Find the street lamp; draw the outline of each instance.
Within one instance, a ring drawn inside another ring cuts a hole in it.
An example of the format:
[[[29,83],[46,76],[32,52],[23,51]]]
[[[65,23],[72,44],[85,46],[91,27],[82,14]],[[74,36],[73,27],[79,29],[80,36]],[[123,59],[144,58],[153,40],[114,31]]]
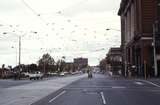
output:
[[[12,32],[3,32],[4,35],[9,34],[15,34],[17,36],[18,36],[19,46],[19,63],[18,61],[19,67],[19,72],[21,72],[21,66],[20,68],[21,62],[21,37],[24,37],[28,32],[26,32],[21,36],[22,35],[17,35],[16,33]],[[38,33],[34,31],[30,31],[30,33],[32,33],[36,34]]]
[[[157,65],[157,61],[156,48],[156,35],[159,34],[158,31],[158,27],[159,21],[157,19],[153,25],[153,47],[154,61],[154,75],[157,76],[158,76],[158,70]]]
[[[107,31],[112,30],[116,31],[120,31],[122,30],[112,28],[108,28],[106,29]]]

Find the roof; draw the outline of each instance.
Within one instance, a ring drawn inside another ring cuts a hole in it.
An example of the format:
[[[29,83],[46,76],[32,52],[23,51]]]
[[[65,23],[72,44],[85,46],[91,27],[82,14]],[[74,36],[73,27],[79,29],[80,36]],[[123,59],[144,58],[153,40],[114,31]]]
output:
[[[114,54],[118,55],[121,55],[121,48],[119,47],[114,47],[110,48],[110,49],[107,54],[108,55],[116,55]]]

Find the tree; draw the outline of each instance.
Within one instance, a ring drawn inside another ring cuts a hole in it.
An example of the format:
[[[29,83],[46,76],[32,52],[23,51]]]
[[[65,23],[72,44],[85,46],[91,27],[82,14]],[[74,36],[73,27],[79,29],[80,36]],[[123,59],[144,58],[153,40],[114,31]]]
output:
[[[2,67],[3,70],[5,68],[5,64],[3,64]]]
[[[28,67],[29,71],[30,69],[30,72],[38,71],[38,66],[35,64],[32,64],[28,65]]]
[[[99,66],[100,66],[101,71],[105,71],[106,67],[106,59],[102,59],[100,62]]]
[[[9,69],[12,70],[12,66],[8,66]]]
[[[58,68],[57,67],[58,72],[60,72],[64,71],[65,65],[65,61],[61,59],[59,60],[58,60],[56,64]]]
[[[38,64],[38,65],[41,70],[43,70],[44,73],[48,73],[46,72],[51,71],[54,69],[54,65],[55,63],[54,58],[52,58],[50,54],[46,53],[47,54],[43,54],[42,58],[39,59]]]
[[[3,63],[1,73],[3,79],[4,75],[5,63],[4,65]]]

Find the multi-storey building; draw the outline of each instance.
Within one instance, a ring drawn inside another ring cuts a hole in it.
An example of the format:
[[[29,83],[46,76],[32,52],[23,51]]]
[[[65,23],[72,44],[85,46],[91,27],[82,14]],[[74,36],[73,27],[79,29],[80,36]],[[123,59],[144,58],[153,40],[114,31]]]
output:
[[[74,65],[78,68],[76,69],[81,69],[87,67],[88,65],[88,58],[74,58]]]
[[[107,54],[106,57],[106,66],[107,70],[113,73],[114,74],[121,74],[122,73],[121,69],[122,71],[122,57],[121,48],[115,47],[114,48],[110,48],[110,49]]]
[[[160,9],[160,0],[121,0],[120,8],[117,15],[121,16],[121,29],[122,45],[121,43],[123,58],[123,65],[125,73],[126,76],[128,71],[130,71],[131,67],[135,67],[135,71],[138,76],[146,76],[144,75],[151,76],[155,76],[160,75],[160,67],[156,66],[155,65],[155,64],[160,65],[160,53],[158,37],[160,37],[160,35],[158,35],[158,30],[156,30],[156,36],[159,36],[154,39],[154,32],[153,30],[157,28],[158,29],[157,27],[153,27],[154,25],[159,23]],[[154,53],[154,49],[155,47],[155,51]],[[158,67],[157,68],[157,69],[154,68]],[[153,42],[155,41],[156,43]]]

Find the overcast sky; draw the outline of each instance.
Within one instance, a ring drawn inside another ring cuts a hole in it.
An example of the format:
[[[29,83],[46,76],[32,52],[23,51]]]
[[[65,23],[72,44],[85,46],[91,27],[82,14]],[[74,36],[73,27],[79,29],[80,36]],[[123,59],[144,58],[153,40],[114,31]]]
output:
[[[55,61],[63,56],[65,56],[66,61],[71,62],[76,57],[84,57],[89,58],[89,65],[97,65],[100,59],[104,58],[110,47],[115,47],[120,46],[120,32],[114,30],[106,31],[105,28],[120,29],[120,20],[117,14],[119,8],[120,0],[0,0],[0,65],[4,64],[9,65],[16,65],[18,62],[18,36],[21,35],[22,37],[22,56],[21,61],[25,64],[33,63],[37,63],[38,59],[45,53],[50,53],[54,57]],[[3,34],[5,32],[8,34]]]

